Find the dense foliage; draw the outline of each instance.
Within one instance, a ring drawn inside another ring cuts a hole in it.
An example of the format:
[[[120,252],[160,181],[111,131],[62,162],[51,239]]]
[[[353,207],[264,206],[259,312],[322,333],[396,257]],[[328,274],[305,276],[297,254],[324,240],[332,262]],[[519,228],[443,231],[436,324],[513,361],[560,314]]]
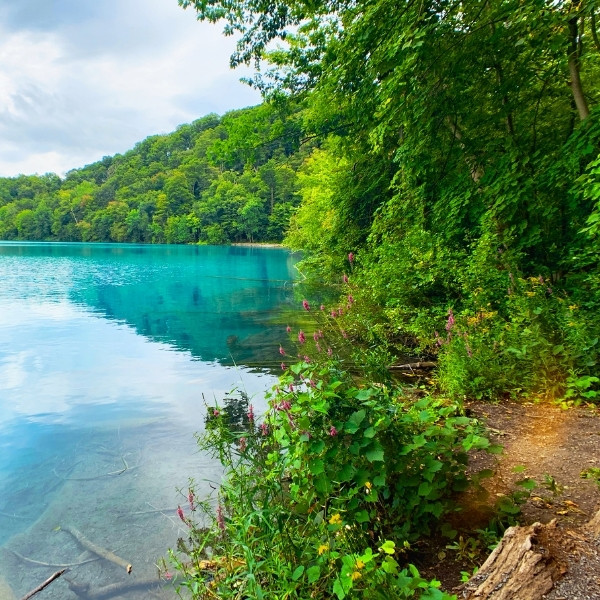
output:
[[[298,203],[296,169],[306,150],[299,151],[300,128],[295,120],[265,104],[260,106],[230,113],[221,118],[211,115],[179,128],[174,133],[146,138],[130,151],[69,172],[63,180],[53,174],[0,179],[0,239],[164,243],[223,243],[245,241],[280,241],[294,206]]]
[[[477,0],[467,3],[457,0],[273,1],[179,0],[183,6],[193,5],[202,19],[227,21],[226,31],[242,34],[232,64],[255,61],[263,68],[252,81],[272,97],[304,98],[307,124],[317,134],[329,133],[329,140],[306,161],[301,178],[302,205],[293,217],[287,243],[310,252],[304,267],[338,276],[349,250],[358,256],[352,280],[363,315],[353,332],[372,345],[408,346],[411,352],[440,356],[439,380],[443,388],[457,395],[496,397],[503,394],[537,393],[562,398],[594,398],[598,392],[596,370],[600,332],[599,154],[600,146],[600,48],[596,0]]]

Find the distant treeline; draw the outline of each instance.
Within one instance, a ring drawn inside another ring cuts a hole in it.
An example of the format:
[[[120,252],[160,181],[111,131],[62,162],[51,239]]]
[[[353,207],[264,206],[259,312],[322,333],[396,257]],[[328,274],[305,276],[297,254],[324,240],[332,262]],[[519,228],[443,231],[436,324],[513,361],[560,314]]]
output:
[[[123,155],[116,155],[67,173],[64,179],[52,174],[0,178],[0,240],[43,240],[154,243],[203,243],[216,244],[244,241],[281,241],[293,209],[299,202],[296,170],[310,151],[309,145],[300,147],[301,127],[289,112],[285,115],[267,103],[259,106],[229,113],[222,117],[210,115],[180,127],[173,133],[148,137]]]

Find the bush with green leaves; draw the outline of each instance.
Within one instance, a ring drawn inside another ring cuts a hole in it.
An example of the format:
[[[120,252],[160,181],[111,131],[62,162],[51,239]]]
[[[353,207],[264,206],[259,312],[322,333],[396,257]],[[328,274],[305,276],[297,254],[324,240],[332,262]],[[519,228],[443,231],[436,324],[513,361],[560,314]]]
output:
[[[463,415],[458,405],[429,397],[409,400],[397,387],[358,385],[334,360],[322,365],[302,361],[285,371],[269,398],[269,409],[259,424],[250,406],[242,423],[233,424],[229,411],[217,406],[209,408],[206,432],[199,439],[200,448],[219,458],[226,471],[215,503],[203,505],[209,525],[201,528],[199,519],[182,518],[189,527],[189,538],[170,554],[193,598],[405,598],[449,598],[436,583],[423,580],[405,556],[412,543],[435,528],[444,513],[453,508],[452,495],[468,486],[465,470],[468,449],[488,447],[489,442],[481,436],[476,423]]]

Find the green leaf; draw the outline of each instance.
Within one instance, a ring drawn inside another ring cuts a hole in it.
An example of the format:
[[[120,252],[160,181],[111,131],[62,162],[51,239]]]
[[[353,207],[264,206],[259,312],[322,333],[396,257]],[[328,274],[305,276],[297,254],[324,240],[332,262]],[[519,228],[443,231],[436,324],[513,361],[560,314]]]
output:
[[[376,434],[376,430],[372,427],[370,427],[366,429],[363,434],[363,437],[368,438],[373,438]]]
[[[319,459],[312,459],[314,460],[310,460],[308,464],[309,470],[313,475],[318,475],[324,472],[324,464],[323,460]]]
[[[314,565],[310,567],[306,570],[307,575],[308,583],[311,584],[318,580],[320,578],[321,570],[319,565]]]
[[[293,581],[297,581],[303,575],[305,568],[303,565],[299,565],[294,571],[292,575],[292,579]]]
[[[371,388],[366,388],[364,389],[359,390],[355,397],[357,400],[362,401],[368,400],[373,395],[377,392]]]
[[[387,554],[392,555],[394,554],[395,550],[395,544],[393,541],[387,540],[379,547],[379,550]]]
[[[366,458],[371,462],[384,461],[384,452],[383,448],[379,446],[380,447],[375,447],[368,449],[365,453]]]

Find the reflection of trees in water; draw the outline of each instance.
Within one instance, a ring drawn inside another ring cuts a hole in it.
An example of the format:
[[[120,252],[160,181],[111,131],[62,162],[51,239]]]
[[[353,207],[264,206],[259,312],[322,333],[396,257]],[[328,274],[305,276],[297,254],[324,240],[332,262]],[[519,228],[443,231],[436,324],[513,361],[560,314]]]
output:
[[[237,391],[234,393],[230,393],[224,398],[219,406],[209,407],[207,412],[206,421],[207,429],[218,416],[221,420],[221,423],[232,433],[242,433],[248,430],[250,423],[248,415],[249,409],[249,397],[244,391]]]

